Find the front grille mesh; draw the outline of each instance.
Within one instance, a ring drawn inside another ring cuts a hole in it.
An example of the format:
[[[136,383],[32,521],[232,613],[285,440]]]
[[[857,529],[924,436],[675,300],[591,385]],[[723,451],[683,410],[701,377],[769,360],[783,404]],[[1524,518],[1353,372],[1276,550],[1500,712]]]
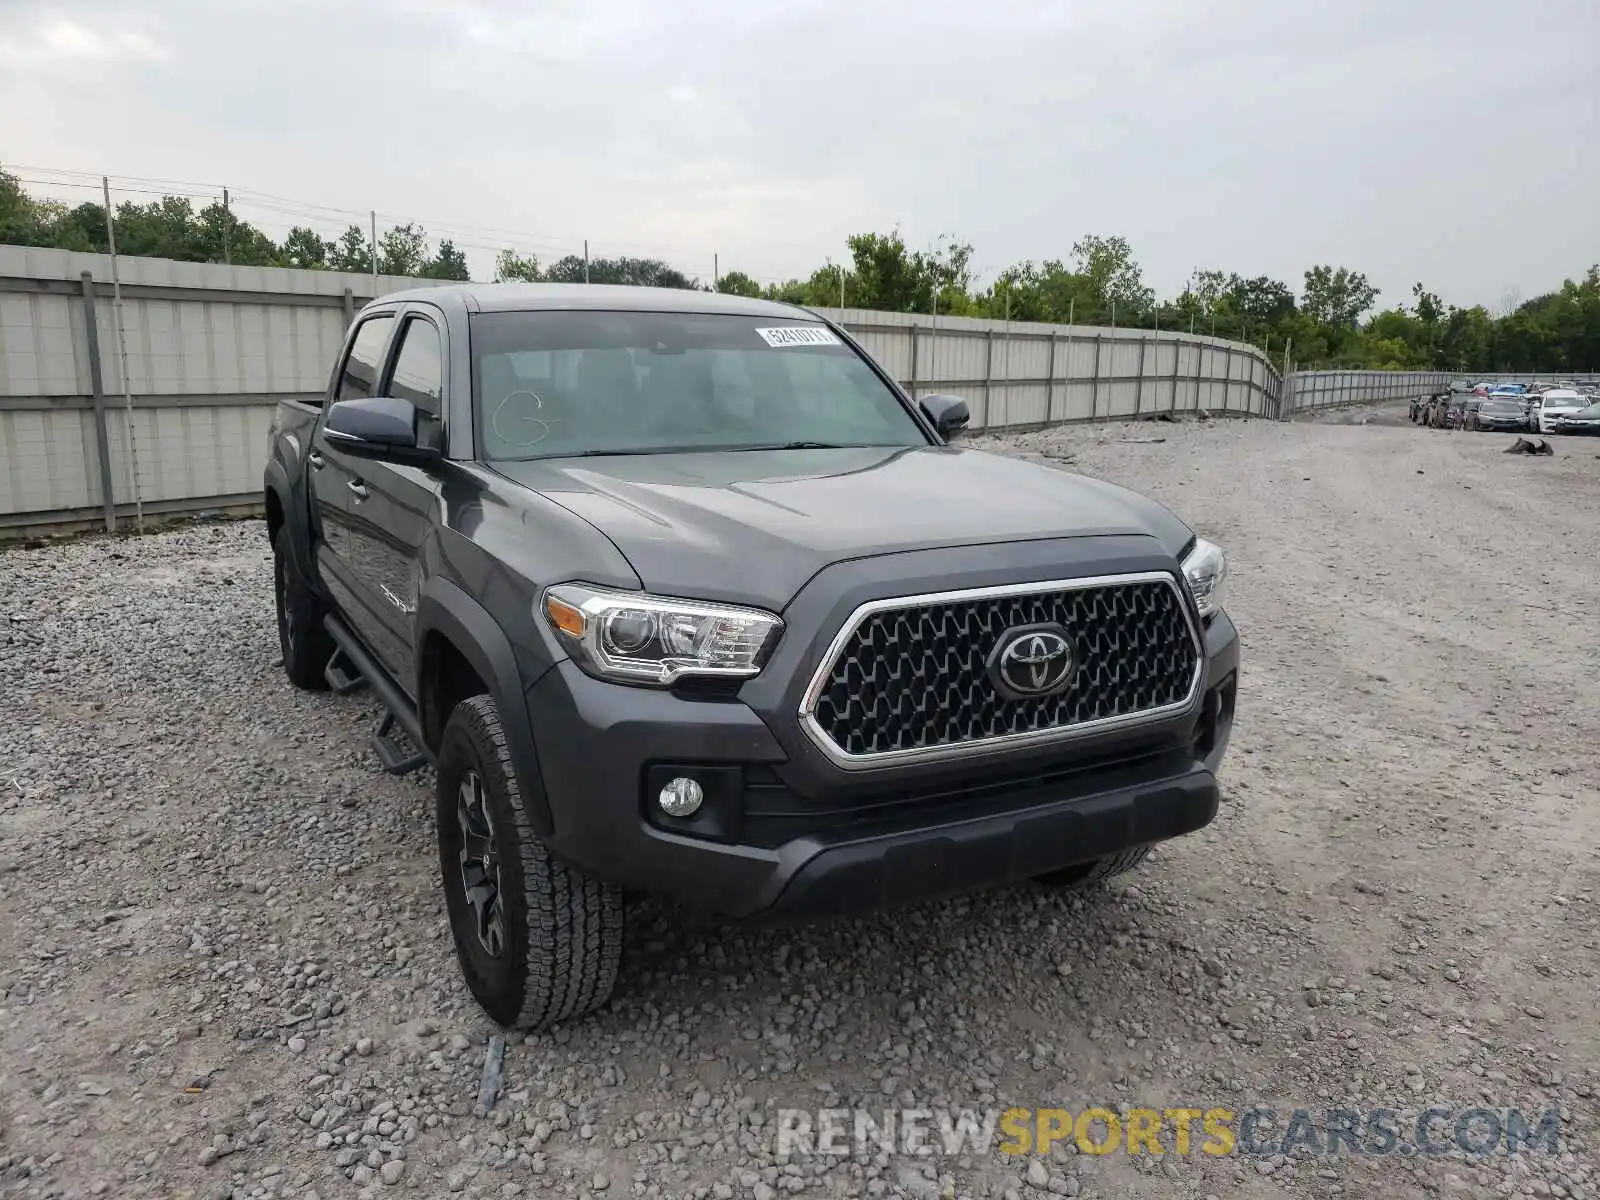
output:
[[[838,653],[812,711],[817,727],[840,751],[852,757],[943,747],[1121,717],[1180,703],[1191,693],[1199,652],[1174,587],[1163,581],[1141,580],[1030,594],[951,601],[874,612],[865,617]],[[1012,701],[999,694],[985,671],[988,657],[1008,628],[1048,622],[1064,626],[1073,642],[1079,666],[1070,688],[1056,696]]]

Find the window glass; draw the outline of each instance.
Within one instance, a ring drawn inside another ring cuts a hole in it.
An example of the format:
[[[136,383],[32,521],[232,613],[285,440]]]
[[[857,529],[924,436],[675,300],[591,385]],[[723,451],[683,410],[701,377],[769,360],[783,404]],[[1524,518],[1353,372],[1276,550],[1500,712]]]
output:
[[[413,318],[407,322],[401,335],[401,341],[388,391],[395,397],[405,399],[423,411],[437,416],[441,410],[442,380],[441,344],[438,330],[429,321]]]
[[[929,440],[898,397],[853,349],[820,324],[802,319],[682,313],[566,310],[483,314],[472,317],[473,378],[483,453],[492,460],[596,454],[665,453],[700,450],[764,450],[800,442],[852,446],[925,446]]]
[[[367,318],[359,327],[353,344],[344,366],[335,396],[335,401],[372,397],[377,381],[377,374],[393,322],[392,313]]]

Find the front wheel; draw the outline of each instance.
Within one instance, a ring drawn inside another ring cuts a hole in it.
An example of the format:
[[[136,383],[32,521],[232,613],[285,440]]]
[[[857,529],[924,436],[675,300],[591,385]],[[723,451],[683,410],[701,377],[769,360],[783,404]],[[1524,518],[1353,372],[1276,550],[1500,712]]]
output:
[[[539,1029],[593,1010],[606,1002],[615,984],[622,950],[624,907],[621,889],[590,877],[549,855],[530,825],[495,703],[481,694],[460,702],[448,720],[442,737],[437,772],[436,811],[442,879],[457,958],[470,991],[491,1018],[506,1028]]]
[[[1076,891],[1088,891],[1108,879],[1137,867],[1148,857],[1151,847],[1147,845],[1133,848],[1087,862],[1036,876],[1034,881],[1048,888]]]

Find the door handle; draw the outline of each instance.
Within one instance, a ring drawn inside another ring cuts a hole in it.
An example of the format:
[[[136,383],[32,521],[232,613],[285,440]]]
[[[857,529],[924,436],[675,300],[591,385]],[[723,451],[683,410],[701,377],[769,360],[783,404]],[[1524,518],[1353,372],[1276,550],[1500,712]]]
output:
[[[314,469],[321,470],[325,465],[325,458],[320,452],[313,450],[307,454],[307,463]]]
[[[369,492],[365,485],[358,480],[347,482],[347,487],[354,495],[358,503],[368,498]]]

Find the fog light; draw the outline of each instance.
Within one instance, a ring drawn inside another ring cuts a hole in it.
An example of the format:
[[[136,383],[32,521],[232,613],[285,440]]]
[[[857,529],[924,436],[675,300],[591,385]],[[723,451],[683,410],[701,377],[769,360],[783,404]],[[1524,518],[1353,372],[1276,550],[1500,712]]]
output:
[[[658,803],[663,812],[669,816],[679,818],[691,816],[700,808],[704,798],[703,789],[696,780],[686,777],[677,777],[670,780],[661,790],[658,796]]]

